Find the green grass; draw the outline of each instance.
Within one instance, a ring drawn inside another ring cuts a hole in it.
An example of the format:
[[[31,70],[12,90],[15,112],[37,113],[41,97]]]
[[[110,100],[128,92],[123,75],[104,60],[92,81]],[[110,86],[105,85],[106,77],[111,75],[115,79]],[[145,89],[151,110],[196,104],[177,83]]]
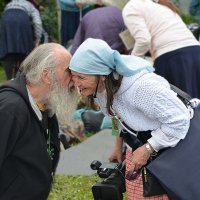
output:
[[[100,178],[97,176],[74,176],[60,175],[56,175],[52,190],[49,196],[48,200],[93,200],[93,197],[91,188],[95,183],[100,181]]]
[[[0,64],[0,83],[4,83],[6,81],[6,77],[5,72],[2,66]]]

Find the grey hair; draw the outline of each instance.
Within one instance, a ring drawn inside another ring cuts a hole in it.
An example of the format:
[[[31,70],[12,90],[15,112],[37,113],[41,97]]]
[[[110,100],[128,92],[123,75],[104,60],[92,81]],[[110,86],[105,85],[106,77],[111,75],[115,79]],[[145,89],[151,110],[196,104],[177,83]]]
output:
[[[51,72],[51,74],[54,74],[55,73],[56,65],[58,65],[59,60],[56,55],[56,53],[58,49],[62,49],[66,50],[64,47],[59,44],[55,43],[46,43],[39,46],[32,51],[21,64],[20,69],[22,71],[25,76],[27,81],[35,84],[40,82],[42,72],[46,69],[47,70]]]

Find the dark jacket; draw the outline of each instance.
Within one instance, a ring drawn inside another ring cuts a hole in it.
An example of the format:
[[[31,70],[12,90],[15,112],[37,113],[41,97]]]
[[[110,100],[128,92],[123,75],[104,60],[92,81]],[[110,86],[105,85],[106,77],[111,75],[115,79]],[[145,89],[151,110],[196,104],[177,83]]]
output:
[[[48,118],[49,129],[51,134],[51,148],[54,149],[54,155],[52,161],[47,151],[47,133],[45,129],[32,108],[29,100],[24,78],[22,74],[21,76],[5,85],[0,87],[0,123],[1,125],[0,136],[0,200],[46,200],[51,188],[52,179],[52,175],[55,171],[59,156],[59,152],[58,125],[56,117]]]

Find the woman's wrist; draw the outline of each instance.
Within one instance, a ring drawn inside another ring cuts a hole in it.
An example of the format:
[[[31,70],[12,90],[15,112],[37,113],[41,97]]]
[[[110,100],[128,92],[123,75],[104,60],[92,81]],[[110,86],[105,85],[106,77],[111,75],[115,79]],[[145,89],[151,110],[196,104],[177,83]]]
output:
[[[146,150],[147,150],[150,155],[154,153],[155,153],[155,151],[153,147],[152,147],[150,143],[147,142],[145,145]]]

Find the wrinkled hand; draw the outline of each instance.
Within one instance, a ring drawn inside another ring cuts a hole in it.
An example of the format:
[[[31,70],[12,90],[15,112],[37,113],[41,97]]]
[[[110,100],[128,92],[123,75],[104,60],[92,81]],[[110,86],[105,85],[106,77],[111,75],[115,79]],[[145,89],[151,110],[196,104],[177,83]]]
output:
[[[143,166],[146,165],[147,162],[150,156],[150,155],[145,146],[146,145],[144,145],[140,147],[135,150],[132,155],[132,162],[130,172],[131,172],[135,171],[139,169]]]

